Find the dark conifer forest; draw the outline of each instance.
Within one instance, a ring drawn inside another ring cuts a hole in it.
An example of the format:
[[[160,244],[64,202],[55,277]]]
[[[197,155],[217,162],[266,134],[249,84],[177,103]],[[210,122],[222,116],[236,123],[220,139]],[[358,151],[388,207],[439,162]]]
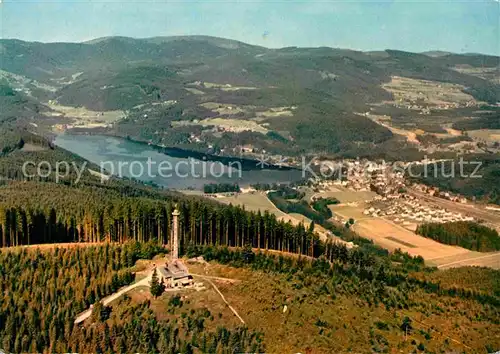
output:
[[[488,252],[500,250],[500,237],[497,231],[486,226],[473,222],[458,221],[460,222],[441,223],[431,223],[419,225],[416,232],[421,235],[435,240],[442,243],[458,246],[472,250],[482,252]]]
[[[136,241],[145,242],[153,240],[166,245],[170,235],[171,216],[176,202],[180,213],[180,230],[181,244],[220,245],[239,247],[249,244],[256,248],[269,249],[297,253],[312,256],[320,254],[321,250],[317,236],[307,231],[303,225],[296,226],[277,220],[275,215],[247,212],[238,207],[220,205],[195,198],[189,199],[164,197],[160,199],[153,199],[145,197],[127,197],[111,190],[83,187],[77,188],[49,183],[25,182],[12,182],[0,188],[0,245],[4,247],[48,243],[75,242],[119,242]]]
[[[6,353],[62,353],[66,352],[83,353],[193,353],[196,347],[203,352],[222,353],[245,352],[264,352],[259,334],[242,327],[233,331],[222,327],[213,332],[204,330],[205,313],[191,314],[179,324],[158,321],[147,303],[135,304],[125,297],[121,312],[112,312],[95,319],[93,326],[80,326],[72,324],[76,315],[105,296],[134,281],[131,268],[139,258],[150,258],[162,250],[153,244],[131,242],[121,245],[110,245],[87,247],[59,248],[51,250],[0,250],[0,286],[2,291],[0,313],[0,346]]]

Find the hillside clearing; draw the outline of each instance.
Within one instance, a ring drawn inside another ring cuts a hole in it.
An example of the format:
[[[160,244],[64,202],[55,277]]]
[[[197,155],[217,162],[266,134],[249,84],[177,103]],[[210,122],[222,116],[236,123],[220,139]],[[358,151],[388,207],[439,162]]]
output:
[[[48,105],[53,111],[48,115],[61,119],[61,124],[57,124],[53,127],[58,130],[66,130],[66,128],[71,128],[75,127],[82,128],[93,128],[104,127],[117,121],[125,117],[125,112],[121,110],[109,111],[96,111],[90,110],[84,107],[74,107],[61,105],[51,101]]]
[[[392,251],[399,249],[414,256],[421,256],[427,261],[437,264],[440,258],[451,257],[457,256],[462,257],[476,253],[460,247],[445,245],[430,239],[418,235],[413,232],[382,218],[366,218],[357,221],[352,229],[357,232],[361,236],[372,240],[377,244]]]
[[[500,68],[499,66],[493,67],[473,67],[469,65],[456,65],[453,69],[461,73],[467,74],[469,75],[478,77],[492,82],[500,85],[500,78],[499,74]]]
[[[334,189],[329,191],[316,193],[313,197],[317,198],[321,197],[322,198],[335,198],[342,203],[359,203],[364,202],[368,200],[372,200],[377,194],[371,191],[355,191],[351,190],[338,186],[337,185]]]
[[[173,127],[192,126],[213,126],[222,128],[226,131],[238,133],[239,132],[250,131],[257,132],[265,135],[268,131],[267,129],[253,121],[217,117],[215,118],[209,118],[201,120],[189,121],[176,121],[172,122]]]
[[[262,212],[267,211],[272,214],[278,217],[282,217],[286,214],[279,210],[267,197],[264,193],[244,193],[238,194],[228,197],[221,197],[216,200],[229,204],[238,205],[245,208],[247,210],[256,212],[260,210]]]
[[[438,108],[444,108],[444,106],[465,105],[469,102],[475,104],[479,104],[472,96],[463,92],[466,88],[462,85],[435,81],[414,79],[406,77],[392,76],[390,82],[382,85],[382,87],[393,95],[394,100],[387,103],[406,104],[411,104],[417,102]]]
[[[467,131],[467,133],[470,137],[481,140],[484,140],[490,143],[500,142],[500,129],[482,129],[478,130],[475,130]]]

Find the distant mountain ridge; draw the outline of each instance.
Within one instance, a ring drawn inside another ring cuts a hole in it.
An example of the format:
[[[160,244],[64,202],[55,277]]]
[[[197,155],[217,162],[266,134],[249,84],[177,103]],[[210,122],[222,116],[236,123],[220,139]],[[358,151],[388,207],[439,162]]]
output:
[[[145,42],[153,44],[162,44],[180,40],[191,41],[204,41],[222,46],[227,46],[227,49],[236,49],[239,47],[255,47],[267,50],[279,50],[291,48],[296,49],[324,48],[333,49],[340,49],[353,52],[374,53],[378,53],[390,50],[399,50],[390,48],[377,50],[362,50],[327,46],[311,47],[288,46],[277,48],[270,48],[259,45],[250,44],[239,40],[206,35],[181,35],[165,36],[143,37],[143,38],[123,36],[115,36],[111,35],[78,42],[79,41],[62,41],[52,42],[30,41],[14,38],[0,38],[0,43],[3,41],[15,41],[19,43],[31,43],[51,45],[52,44],[87,44],[92,45],[111,40],[119,40],[131,43],[138,42]],[[434,57],[453,55],[488,57],[499,58],[499,56],[475,52],[464,53],[460,53],[438,50],[430,50],[419,53]]]
[[[205,41],[212,44],[228,49],[237,49],[243,47],[258,47],[264,49],[268,49],[264,47],[247,44],[243,42],[235,40],[218,37],[199,35],[194,35],[190,36],[161,36],[145,38],[138,38],[115,36],[102,37],[98,38],[88,41],[82,43],[89,44],[95,44],[106,41],[116,39],[120,40],[133,42],[134,41],[142,41],[147,42],[153,44],[162,44],[169,43],[175,41]]]
[[[0,39],[1,57],[0,68],[7,71],[41,80],[75,71],[93,70],[97,68],[106,68],[138,62],[152,62],[169,64],[176,62],[201,62],[223,56],[236,56],[249,58],[256,55],[267,58],[279,58],[304,55],[309,57],[328,56],[336,57],[345,56],[356,60],[371,61],[379,61],[388,55],[390,60],[396,52],[400,58],[404,54],[407,59],[421,56],[427,58],[432,63],[447,66],[459,64],[469,64],[473,66],[495,67],[499,65],[499,57],[473,54],[463,55],[437,51],[419,54],[393,50],[387,50],[380,52],[364,52],[352,50],[326,47],[312,48],[291,47],[276,49],[271,49],[222,38],[206,36],[174,36],[172,37],[156,37],[141,39],[126,37],[104,37],[81,43],[51,43],[27,42],[15,39]]]
[[[126,129],[120,133],[166,145],[160,137],[174,134],[177,138],[172,141],[186,143],[192,134],[205,134],[193,122],[216,116],[224,119],[231,118],[230,124],[240,124],[234,120],[244,121],[249,130],[243,134],[227,130],[208,145],[256,144],[271,151],[312,151],[328,153],[363,146],[364,151],[374,151],[374,147],[393,138],[393,134],[386,128],[361,115],[367,112],[411,117],[413,111],[393,108],[388,111],[380,108],[380,103],[394,100],[392,94],[383,87],[395,77],[399,77],[460,85],[464,91],[478,101],[493,103],[500,102],[500,86],[494,79],[494,71],[499,67],[500,57],[484,55],[464,55],[440,52],[416,53],[394,50],[366,52],[328,47],[308,48],[293,47],[270,49],[233,40],[207,36],[176,36],[139,39],[125,37],[105,37],[81,43],[44,43],[5,39],[0,40],[1,59],[0,69],[24,77],[23,81],[37,80],[36,87],[30,87],[29,94],[42,102],[50,100],[69,106],[80,106],[99,111],[119,110],[134,111],[138,106],[151,105],[146,112],[132,112],[133,118],[125,122]],[[205,107],[214,103],[234,107],[238,113],[221,113]],[[163,102],[176,102],[176,107],[165,111],[159,108]],[[275,132],[269,136],[280,136],[286,139],[272,139],[263,135],[263,131]],[[290,113],[275,113],[287,107],[297,107]],[[51,91],[44,91],[43,87],[52,87]],[[258,124],[258,132],[252,130]]]

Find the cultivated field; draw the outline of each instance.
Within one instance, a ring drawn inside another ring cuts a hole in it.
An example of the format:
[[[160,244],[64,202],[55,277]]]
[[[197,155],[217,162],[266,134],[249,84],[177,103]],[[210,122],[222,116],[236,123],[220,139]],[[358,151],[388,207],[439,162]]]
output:
[[[274,205],[267,197],[264,193],[247,193],[235,195],[236,196],[218,198],[217,200],[228,204],[243,206],[247,210],[256,212],[260,210],[261,212],[267,211],[272,214],[273,214],[280,220],[291,223],[294,225],[298,225],[302,222],[306,228],[311,224],[311,220],[300,214],[293,213],[291,214],[287,214],[281,211],[277,208]],[[319,235],[320,239],[324,241],[333,238],[338,242],[346,242],[339,238],[330,236],[328,231],[320,225],[315,224],[315,230]]]
[[[202,85],[203,87],[211,89],[220,89],[223,91],[229,91],[250,90],[256,90],[257,88],[258,87],[240,86],[233,86],[230,84],[224,84],[216,83],[204,82]]]
[[[462,132],[458,130],[451,128],[448,127],[443,129],[448,133],[442,137],[452,137],[461,136],[462,134]],[[434,134],[435,136],[440,137],[440,134]]]
[[[431,106],[439,106],[455,104],[465,105],[468,102],[476,102],[472,96],[463,92],[464,86],[456,84],[414,79],[405,77],[393,76],[390,82],[382,85],[382,87],[393,95],[394,101],[389,103],[403,104],[401,103],[409,104],[418,101]]]
[[[334,215],[338,215],[344,219],[348,219],[353,218],[354,220],[358,220],[366,218],[366,215],[363,214],[364,206],[354,206],[342,204],[340,205],[330,205],[328,206]]]
[[[45,151],[49,149],[46,147],[41,146],[29,143],[25,143],[22,148],[21,151],[26,152],[34,152]]]
[[[467,134],[471,137],[475,139],[482,140],[484,140],[489,143],[500,142],[500,129],[482,129],[480,130],[475,130],[467,131]]]
[[[311,222],[311,220],[300,214],[293,213],[289,214],[285,214],[277,219],[282,221],[289,222],[294,225],[298,225],[302,223],[306,229],[307,229]],[[348,243],[338,237],[331,235],[329,231],[320,225],[316,224],[314,226],[314,230],[319,236],[320,240],[325,241],[329,240],[333,240],[336,242],[342,243],[347,245]]]
[[[274,118],[289,117],[293,116],[293,111],[298,107],[273,107],[268,110],[259,112],[256,112],[256,116],[257,116],[256,120],[261,120],[270,118]]]
[[[357,221],[352,229],[362,236],[371,239],[379,245],[392,251],[399,248],[403,251],[415,256],[421,256],[428,261],[435,262],[436,259],[453,256],[464,255],[471,253],[471,251],[458,247],[445,245],[435,241],[418,235],[406,229],[387,220],[379,218],[366,218]]]
[[[399,135],[407,139],[408,142],[413,143],[419,145],[420,143],[417,137],[417,132],[407,130],[398,128],[391,125],[391,117],[371,114],[365,114],[366,118],[367,117],[376,123],[390,130],[394,134]]]
[[[354,191],[338,186],[334,186],[336,187],[331,187],[329,191],[314,194],[314,197],[330,198],[331,197],[338,199],[342,203],[347,203],[364,202],[367,200],[372,200],[377,194],[371,191]]]
[[[205,95],[205,92],[202,91],[194,88],[185,88],[185,90],[193,94],[198,95]]]
[[[303,224],[307,226],[308,225],[312,222],[312,220],[301,214],[295,213],[289,213],[291,214],[287,214],[297,220],[301,221]]]
[[[500,84],[500,78],[499,73],[500,67],[481,67],[479,68],[468,65],[458,65],[452,69],[462,73],[467,74],[485,79],[497,84]]]
[[[4,79],[14,88],[20,90],[29,96],[32,96],[32,88],[43,90],[49,92],[53,92],[57,91],[57,87],[48,85],[26,77],[21,75],[19,75],[2,70],[0,70],[0,80]]]
[[[256,212],[260,210],[262,212],[267,211],[272,214],[278,217],[280,217],[287,215],[281,211],[277,208],[274,205],[267,197],[264,193],[257,193],[249,193],[235,194],[234,196],[217,198],[218,201],[228,204],[238,205],[244,207],[248,211],[252,211]]]
[[[230,105],[221,103],[213,102],[208,102],[200,104],[201,107],[208,109],[220,115],[229,115],[241,113],[242,113],[246,112],[241,108],[235,105]]]
[[[112,111],[92,111],[82,107],[73,107],[60,105],[54,102],[49,102],[48,106],[55,112],[45,114],[58,118],[69,120],[64,123],[74,125],[75,127],[86,128],[90,128],[101,127],[119,120],[125,117],[125,112],[120,110]]]
[[[452,267],[473,266],[480,266],[500,269],[500,252],[483,253],[472,251],[456,246],[446,245],[430,239],[420,236],[409,230],[388,220],[380,218],[365,217],[364,219],[357,220],[352,229],[364,237],[371,239],[377,244],[392,251],[399,248],[403,251],[415,256],[419,255],[423,257],[429,265],[434,265],[444,269]],[[354,214],[349,214],[350,209],[345,214],[353,216]]]
[[[415,256],[422,256],[428,264],[446,268],[450,267],[471,266],[485,266],[500,269],[500,253],[490,254],[475,252],[459,247],[442,244],[438,242],[416,234],[404,227],[386,219],[363,215],[365,197],[371,196],[372,192],[360,192],[337,189],[337,192],[327,192],[315,194],[325,197],[335,197],[342,201],[342,199],[358,203],[349,205],[345,204],[329,206],[333,213],[345,219],[353,218],[355,222],[352,229],[361,236],[372,240],[378,245],[391,251],[398,249]],[[302,222],[306,227],[311,223],[309,219],[299,214],[286,214],[276,208],[264,193],[250,193],[237,195],[230,197],[221,197],[216,200],[229,204],[244,206],[247,211],[267,211],[275,215],[278,219],[297,225]],[[326,229],[316,224],[315,230],[323,241],[331,237]],[[345,242],[338,238],[334,238],[340,242]]]
[[[338,215],[345,219],[353,218],[356,222],[352,229],[362,236],[373,240],[378,245],[392,251],[399,248],[403,251],[413,255],[421,255],[430,265],[443,265],[448,264],[447,267],[454,267],[472,265],[488,266],[493,268],[500,269],[500,253],[481,258],[487,254],[467,250],[459,247],[445,245],[416,234],[403,226],[396,224],[389,220],[363,215],[364,205],[361,204],[357,206],[347,205],[331,205],[330,208],[334,214]]]
[[[188,121],[178,121],[172,122],[173,126],[191,126],[195,125],[202,126],[214,126],[219,127],[231,132],[237,132],[252,131],[261,133],[265,135],[268,131],[267,129],[253,121],[237,119],[233,119],[217,117],[218,118],[210,118],[192,122]]]
[[[433,263],[435,263],[439,269],[446,269],[456,267],[468,266],[472,266],[489,267],[495,269],[500,269],[500,252],[490,252],[486,253],[476,252],[470,251],[469,253],[455,256],[446,257],[434,260]]]

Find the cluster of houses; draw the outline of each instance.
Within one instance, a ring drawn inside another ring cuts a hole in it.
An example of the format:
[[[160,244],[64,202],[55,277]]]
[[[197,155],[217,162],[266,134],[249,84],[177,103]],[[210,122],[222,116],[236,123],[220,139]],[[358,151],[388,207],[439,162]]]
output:
[[[405,186],[405,180],[403,172],[394,170],[393,166],[384,162],[378,163],[370,161],[363,163],[359,163],[359,161],[347,162],[348,171],[347,176],[347,182],[346,186],[351,189],[357,191],[366,191],[370,190],[375,192],[380,195],[385,196],[394,195],[400,192]]]
[[[327,192],[331,191],[331,188],[335,186],[342,186],[347,187],[347,181],[337,180],[321,180],[317,181],[313,181],[313,185],[315,192],[319,193],[323,192]]]
[[[347,169],[346,177],[347,181],[346,186],[347,187],[356,191],[366,191],[370,190],[370,185],[372,181],[372,172],[377,171],[379,167],[375,164],[372,165],[371,163],[367,164],[359,161],[346,161],[345,166]]]
[[[398,196],[400,192],[404,191],[406,185],[404,175],[401,171],[396,172],[391,169],[388,169],[384,171],[378,171],[372,175],[372,181],[370,185],[370,189],[378,194],[382,196],[391,197]]]
[[[429,106],[420,104],[415,101],[406,102],[405,100],[401,99],[393,105],[399,108],[404,108],[410,110],[421,111],[418,113],[424,115],[428,115],[431,113],[431,109]],[[477,104],[473,101],[469,101],[463,104],[456,102],[445,102],[432,106],[433,109],[440,110],[447,110],[460,108],[467,107],[473,107]]]
[[[446,110],[464,107],[473,107],[477,105],[473,99],[456,101],[455,98],[450,96],[446,91],[442,89],[442,85],[438,85],[437,88],[428,83],[424,83],[426,87],[425,92],[423,90],[417,91],[419,92],[414,91],[416,87],[409,83],[408,84],[407,90],[399,90],[395,93],[396,99],[393,105],[400,108],[405,108],[411,110],[420,110],[422,114],[429,114],[424,111],[429,110],[429,106],[439,110]],[[460,89],[457,86],[456,89]],[[423,83],[421,82],[419,86]]]
[[[438,208],[427,205],[422,205],[415,197],[404,194],[403,193],[399,199],[394,196],[383,198],[382,203],[378,202],[374,202],[370,207],[364,210],[364,215],[369,215],[375,217],[390,217],[395,222],[404,222],[411,221],[419,223],[443,223],[461,221],[473,221],[474,217],[466,216],[460,213],[449,211],[443,208]]]
[[[399,193],[405,186],[405,179],[403,171],[396,170],[393,165],[384,161],[380,162],[376,162],[368,160],[345,160],[341,162],[329,161],[316,162],[316,166],[325,169],[329,169],[338,172],[335,174],[331,173],[330,179],[324,179],[319,181],[315,181],[315,188],[320,192],[323,190],[327,191],[333,186],[342,186],[355,191],[373,191],[383,196],[387,196]]]

